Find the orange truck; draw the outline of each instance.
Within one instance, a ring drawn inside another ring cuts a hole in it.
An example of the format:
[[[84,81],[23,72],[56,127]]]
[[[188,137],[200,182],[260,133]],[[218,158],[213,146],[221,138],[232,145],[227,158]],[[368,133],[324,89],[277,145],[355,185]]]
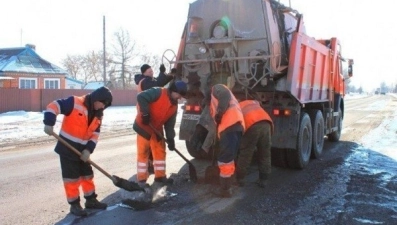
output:
[[[344,110],[345,81],[352,76],[353,60],[343,57],[341,44],[337,38],[316,40],[306,34],[302,15],[297,11],[274,0],[230,0],[224,1],[198,0],[190,4],[187,23],[183,32],[178,51],[170,61],[166,51],[163,57],[180,72],[180,79],[188,81],[188,96],[184,105],[179,138],[185,141],[188,152],[195,158],[211,157],[216,150],[216,142],[212,141],[214,133],[214,126],[207,109],[202,103],[203,98],[213,85],[220,83],[227,85],[233,93],[248,95],[258,100],[271,117],[275,126],[272,142],[272,165],[302,169],[308,164],[311,158],[319,158],[323,151],[324,140],[338,141],[341,135]],[[211,146],[204,155],[199,146],[207,144],[210,139]]]

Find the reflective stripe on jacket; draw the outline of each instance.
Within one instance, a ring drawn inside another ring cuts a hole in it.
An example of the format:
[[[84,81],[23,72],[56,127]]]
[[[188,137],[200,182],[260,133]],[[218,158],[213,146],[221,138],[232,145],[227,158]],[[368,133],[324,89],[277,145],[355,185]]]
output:
[[[227,163],[223,163],[218,161],[218,166],[220,170],[220,177],[225,178],[231,177],[234,174],[235,170],[235,164],[234,160],[232,161]]]
[[[217,133],[219,138],[221,133],[221,132],[228,128],[229,127],[239,122],[240,122],[243,127],[244,131],[245,129],[244,120],[243,115],[237,100],[236,99],[232,93],[226,86],[222,85],[223,86],[229,91],[230,95],[229,105],[222,117],[221,123],[219,125],[218,123]],[[218,112],[218,107],[219,101],[222,101],[222,99],[217,99],[211,92],[211,112],[210,112],[213,119],[215,120],[215,116]],[[212,93],[214,88],[213,86],[212,91]]]
[[[273,123],[270,117],[266,111],[261,107],[258,101],[254,100],[244,100],[239,103],[243,114],[245,125],[245,131],[247,130],[253,125],[258,122],[263,121],[268,121],[271,125],[272,129],[272,133],[273,133],[274,127]]]
[[[61,135],[69,140],[79,144],[86,145],[88,141],[92,141],[96,144],[98,140],[99,134],[95,130],[100,126],[101,122],[96,116],[89,125],[88,122],[88,112],[86,107],[84,103],[85,96],[78,97],[74,95],[74,107],[72,111],[69,115],[64,117],[62,125],[60,132]]]
[[[177,111],[177,105],[173,104],[172,103],[168,94],[168,90],[166,88],[162,88],[160,98],[155,101],[149,104],[150,122],[158,131],[163,132],[163,126]],[[135,120],[135,124],[141,129],[136,130],[139,134],[149,140],[154,133],[150,126],[143,124],[142,117],[142,113],[139,109]]]

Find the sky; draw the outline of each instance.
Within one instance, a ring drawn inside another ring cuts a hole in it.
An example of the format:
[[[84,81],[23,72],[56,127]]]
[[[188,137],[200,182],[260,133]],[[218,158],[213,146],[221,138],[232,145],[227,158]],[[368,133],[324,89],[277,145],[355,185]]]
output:
[[[90,51],[102,50],[103,40],[103,16],[106,16],[106,38],[108,45],[113,39],[113,34],[121,28],[128,31],[132,40],[145,51],[160,56],[168,49],[177,50],[184,25],[187,19],[188,5],[195,0],[66,0],[12,0],[1,4],[3,9],[0,15],[0,48],[23,46],[28,43],[36,45],[36,51],[43,58],[61,67],[61,62],[67,55],[84,54]],[[334,37],[339,38],[342,45],[342,53],[345,58],[354,58],[354,76],[351,80],[351,84],[369,91],[379,87],[381,82],[391,85],[397,85],[397,72],[389,67],[397,62],[397,46],[395,42],[397,38],[395,12],[393,0],[279,0],[286,5],[290,5],[303,14],[308,35],[320,39]]]

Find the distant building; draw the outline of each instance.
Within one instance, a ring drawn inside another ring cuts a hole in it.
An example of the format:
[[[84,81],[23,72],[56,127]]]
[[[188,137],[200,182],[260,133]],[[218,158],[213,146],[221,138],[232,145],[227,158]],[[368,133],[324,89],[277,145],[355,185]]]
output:
[[[36,53],[34,45],[26,45],[25,47],[7,48],[0,48],[0,88],[38,89],[66,89],[66,78],[67,72],[59,67],[43,59]]]
[[[68,89],[83,89],[84,83],[84,82],[74,79],[68,76],[66,76],[66,83],[65,88]]]
[[[105,86],[111,89],[112,89],[112,84],[109,80],[105,85],[103,81],[91,81],[93,82],[88,82],[84,87],[84,89],[95,89],[99,88],[103,86]]]

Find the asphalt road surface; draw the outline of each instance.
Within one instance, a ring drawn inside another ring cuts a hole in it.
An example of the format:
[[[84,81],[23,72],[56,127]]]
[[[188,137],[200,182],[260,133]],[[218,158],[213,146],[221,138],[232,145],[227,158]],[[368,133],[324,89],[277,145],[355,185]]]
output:
[[[44,141],[31,140],[0,151],[0,224],[6,225],[17,224],[397,224],[397,154],[393,152],[382,152],[376,149],[366,148],[362,143],[370,136],[370,132],[379,126],[383,126],[385,121],[396,115],[397,99],[387,95],[376,96],[346,100],[344,126],[341,142],[335,143],[325,141],[324,152],[321,159],[312,160],[304,170],[295,170],[273,167],[268,185],[263,189],[254,185],[258,175],[255,165],[250,168],[251,172],[248,178],[248,184],[244,187],[234,187],[234,197],[227,199],[220,199],[211,194],[213,186],[200,182],[196,184],[190,182],[187,164],[174,152],[167,151],[167,174],[175,179],[174,185],[162,189],[164,196],[156,201],[149,210],[139,211],[124,207],[120,204],[123,199],[136,198],[137,194],[118,189],[106,176],[94,169],[98,199],[110,205],[106,211],[90,211],[89,217],[79,218],[69,214],[69,206],[65,199],[58,156],[53,151],[55,141],[48,139]],[[136,172],[136,148],[135,135],[130,129],[111,134],[103,134],[95,152],[91,159],[110,173],[126,179],[133,178]],[[204,176],[203,171],[211,162],[193,159],[192,163],[197,167],[199,178]],[[175,146],[191,160],[182,141],[177,141]],[[372,142],[381,141],[383,137],[379,136]],[[149,183],[154,182],[151,176]]]

